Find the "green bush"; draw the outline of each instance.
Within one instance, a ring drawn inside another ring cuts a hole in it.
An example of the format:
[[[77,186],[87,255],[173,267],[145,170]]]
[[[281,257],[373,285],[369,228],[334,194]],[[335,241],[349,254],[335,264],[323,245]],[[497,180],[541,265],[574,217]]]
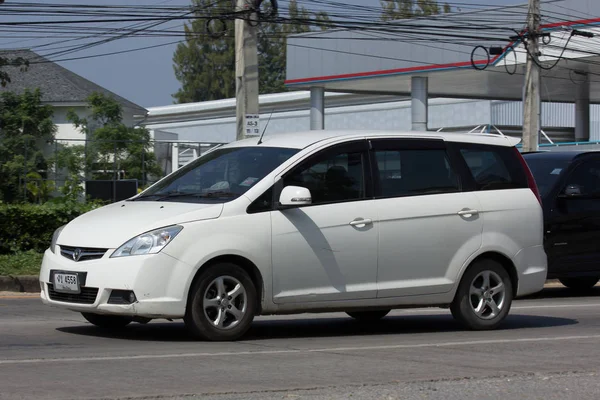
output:
[[[13,275],[11,276],[20,275],[38,275],[40,270],[43,254],[31,250],[26,252],[20,252],[8,255],[0,255],[0,276]]]
[[[48,203],[40,205],[30,204],[0,204],[0,254],[8,254],[32,250],[42,254],[50,245],[53,233],[56,229],[82,214],[98,207],[98,203],[88,203],[66,202],[64,203]]]

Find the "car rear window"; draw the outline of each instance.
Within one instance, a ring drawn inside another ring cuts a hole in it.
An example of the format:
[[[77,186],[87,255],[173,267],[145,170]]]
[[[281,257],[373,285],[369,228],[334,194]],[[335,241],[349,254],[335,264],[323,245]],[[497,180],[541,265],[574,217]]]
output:
[[[469,169],[476,184],[477,190],[496,190],[522,188],[528,188],[527,176],[518,159],[514,148],[497,146],[464,144],[459,146],[460,152]]]

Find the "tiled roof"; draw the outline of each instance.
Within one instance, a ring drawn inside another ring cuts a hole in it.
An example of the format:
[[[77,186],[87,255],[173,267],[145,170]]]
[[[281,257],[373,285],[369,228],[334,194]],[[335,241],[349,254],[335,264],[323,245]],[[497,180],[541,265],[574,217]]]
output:
[[[1,67],[8,73],[11,82],[4,87],[0,87],[0,93],[4,91],[10,91],[21,93],[27,89],[32,90],[38,88],[42,91],[42,101],[50,103],[83,103],[94,92],[99,92],[111,96],[122,104],[124,108],[129,108],[141,113],[147,112],[144,108],[96,84],[41,56],[30,50],[25,49],[21,50],[0,50],[0,57],[11,59],[21,57],[29,61],[29,66],[24,70],[16,66]]]

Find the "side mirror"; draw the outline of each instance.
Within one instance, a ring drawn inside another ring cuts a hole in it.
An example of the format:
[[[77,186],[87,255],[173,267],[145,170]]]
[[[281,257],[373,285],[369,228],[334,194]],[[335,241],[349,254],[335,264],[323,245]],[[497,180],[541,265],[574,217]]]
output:
[[[288,186],[284,187],[280,195],[279,201],[280,205],[286,207],[295,206],[310,205],[312,202],[312,197],[310,192],[307,188],[296,186]]]
[[[565,187],[565,188],[560,197],[566,198],[581,197],[583,194],[582,190],[580,186],[575,184],[570,184]]]

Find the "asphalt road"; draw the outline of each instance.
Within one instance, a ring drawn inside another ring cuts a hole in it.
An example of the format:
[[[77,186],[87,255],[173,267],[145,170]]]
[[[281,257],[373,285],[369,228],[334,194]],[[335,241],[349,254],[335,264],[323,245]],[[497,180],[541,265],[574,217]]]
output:
[[[146,325],[133,324],[120,334],[108,334],[89,325],[77,314],[42,306],[37,299],[0,297],[0,399],[120,399],[124,398],[181,399],[376,399],[597,399],[600,389],[600,287],[585,296],[577,296],[566,288],[545,289],[537,298],[516,301],[503,329],[487,332],[463,331],[446,310],[430,309],[396,311],[377,324],[362,325],[341,314],[306,315],[258,318],[246,340],[233,343],[213,343],[192,341],[181,322],[152,322]]]

